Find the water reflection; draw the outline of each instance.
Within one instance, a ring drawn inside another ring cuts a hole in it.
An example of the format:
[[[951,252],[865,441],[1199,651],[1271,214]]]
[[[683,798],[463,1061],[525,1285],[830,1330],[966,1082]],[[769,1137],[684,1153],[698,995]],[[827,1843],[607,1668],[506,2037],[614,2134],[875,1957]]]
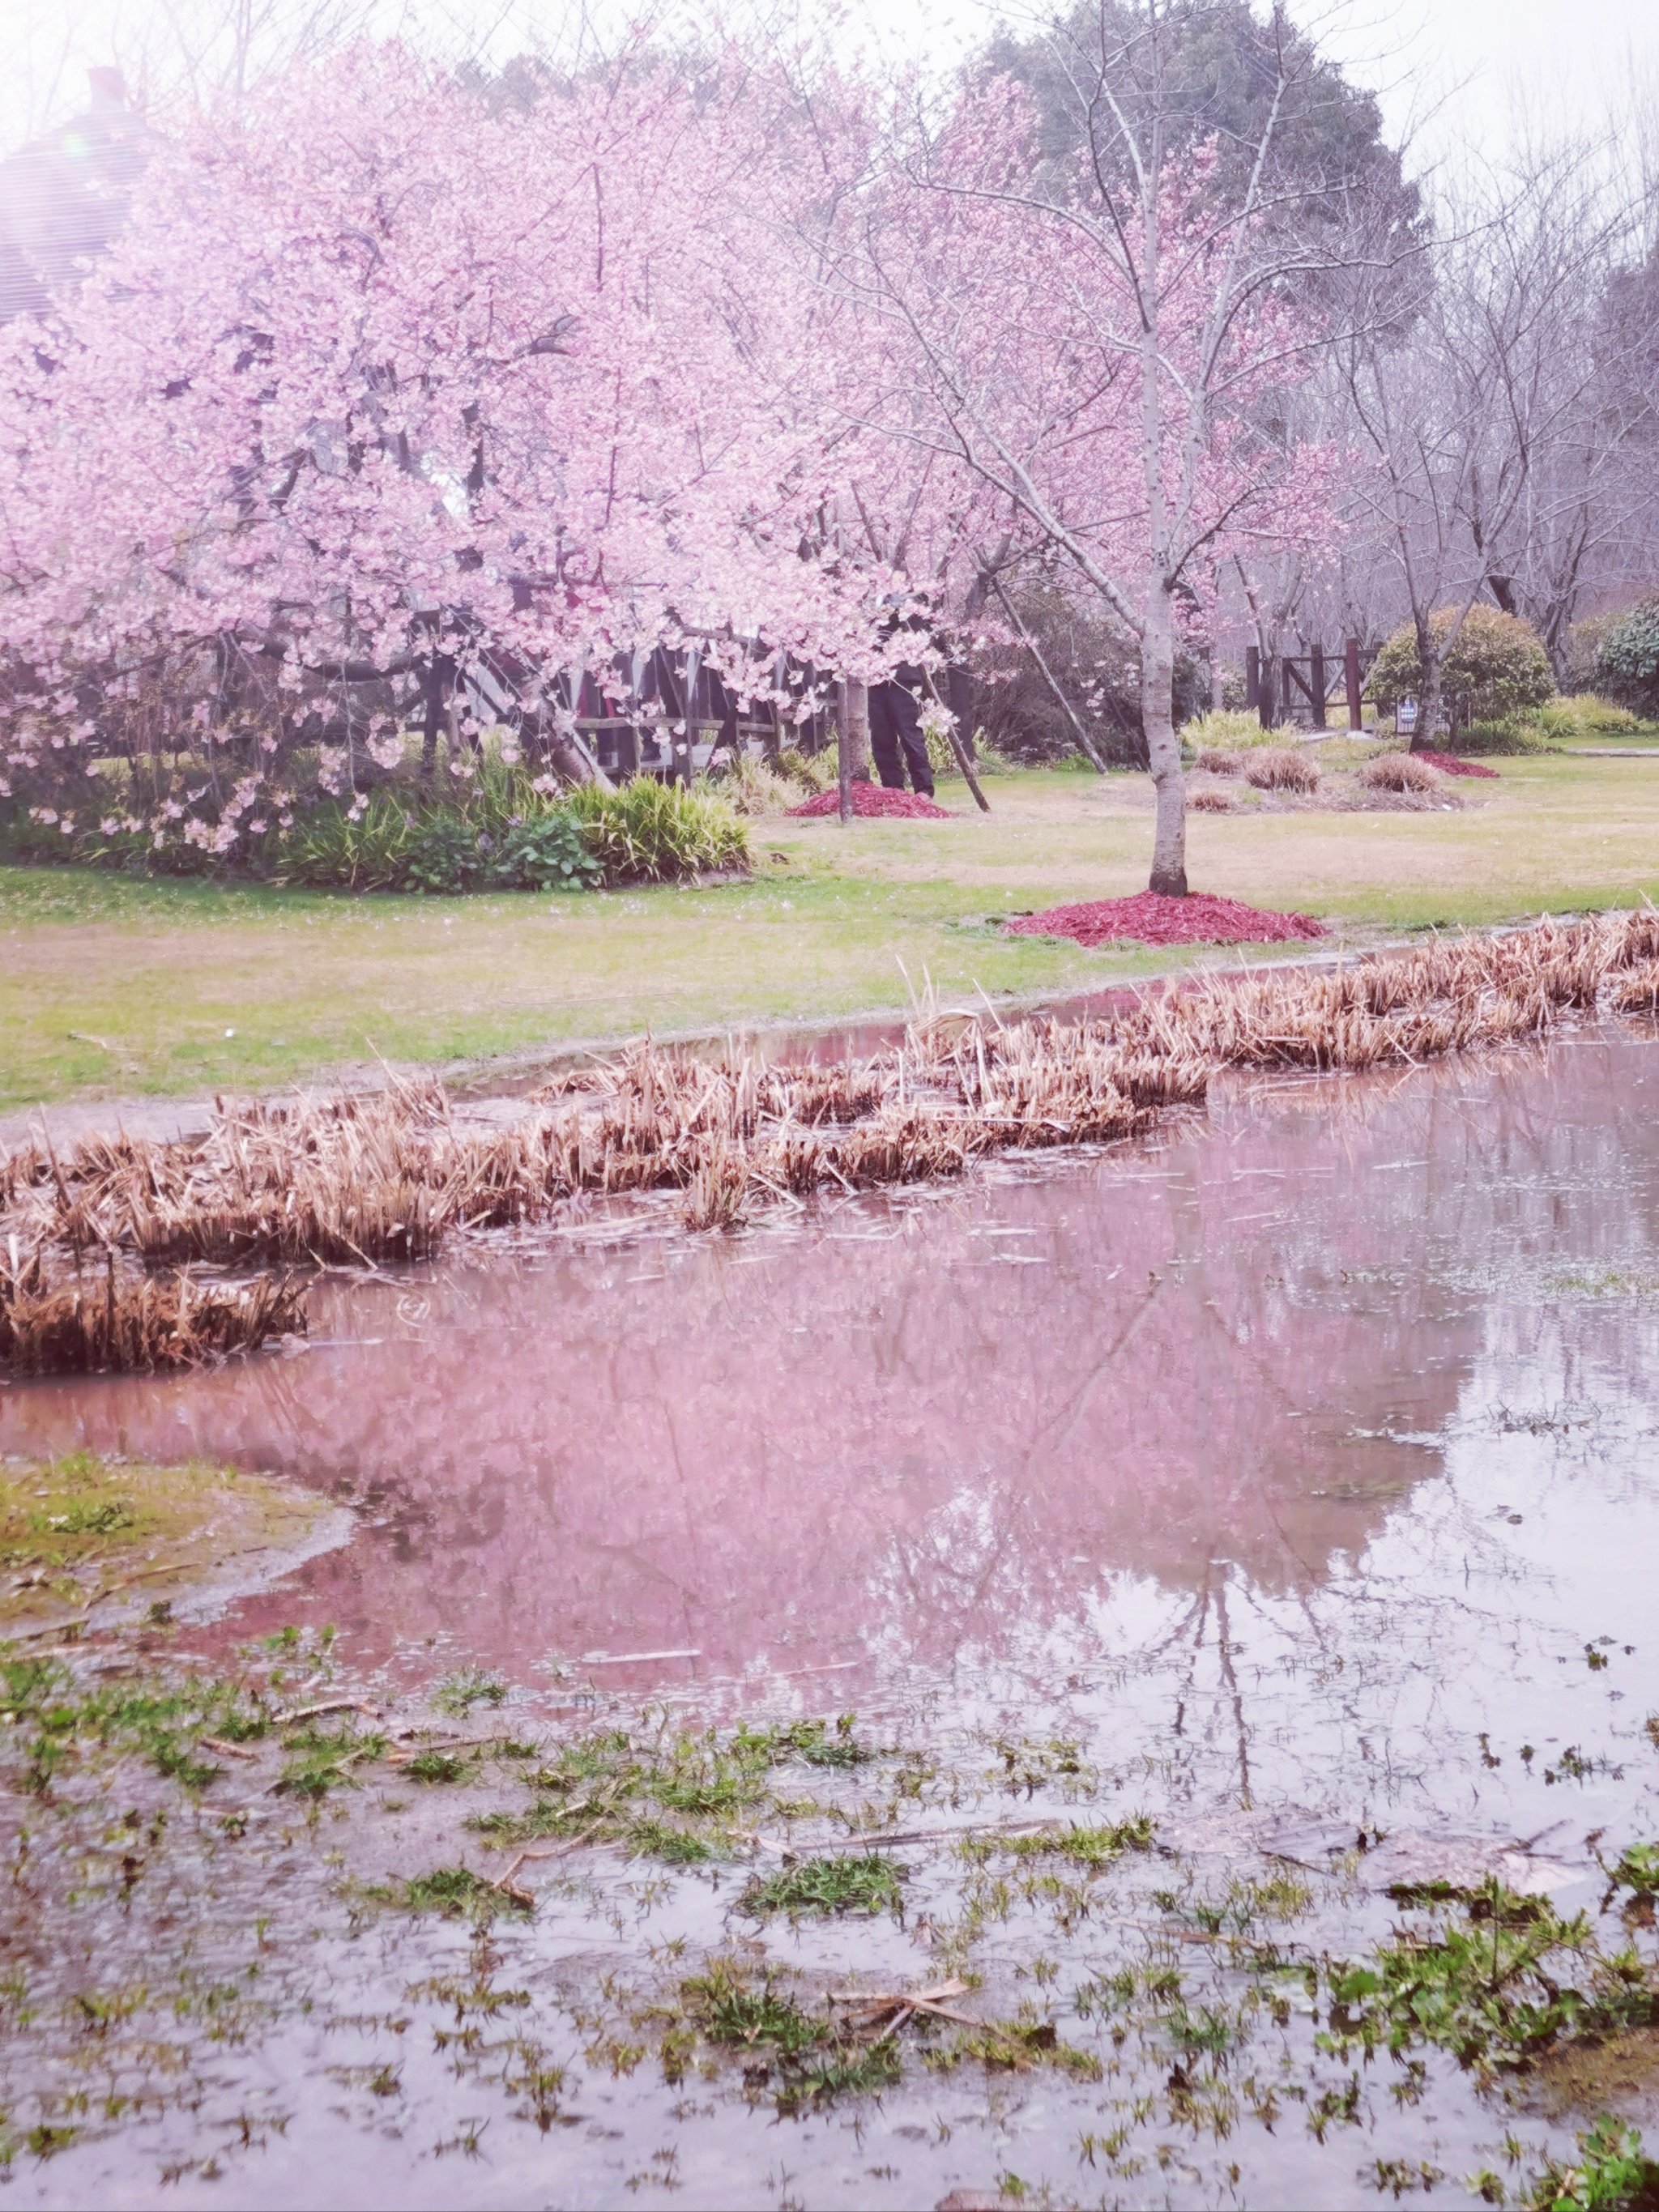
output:
[[[1009,1653],[1059,1629],[1088,1646],[1109,1592],[1138,1577],[1212,1612],[1230,1578],[1267,1597],[1310,1592],[1344,1572],[1414,1488],[1442,1474],[1441,1437],[1500,1304],[1534,1267],[1560,1266],[1563,1239],[1598,1265],[1642,1266],[1653,1249],[1654,1073],[1646,1043],[1597,1038],[1382,1083],[1255,1087],[1158,1144],[896,1207],[860,1204],[791,1234],[453,1266],[393,1285],[328,1287],[317,1303],[317,1350],[193,1379],[15,1389],[0,1397],[0,1449],[211,1455],[283,1472],[357,1499],[369,1524],[355,1543],[238,1619],[329,1618],[353,1629],[361,1657],[446,1632],[514,1674],[541,1656],[696,1649],[702,1674],[835,1663],[861,1654],[929,1669]]]

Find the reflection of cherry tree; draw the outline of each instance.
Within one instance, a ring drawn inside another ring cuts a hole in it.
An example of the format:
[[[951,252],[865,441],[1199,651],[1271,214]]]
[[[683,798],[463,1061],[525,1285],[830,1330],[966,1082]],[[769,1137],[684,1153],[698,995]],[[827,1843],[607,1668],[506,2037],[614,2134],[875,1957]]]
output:
[[[1499,1511],[1481,1470],[1499,1454],[1544,1499],[1577,1457],[1600,1499],[1607,1479],[1578,1443],[1504,1426],[1504,1411],[1603,1393],[1606,1371],[1646,1372],[1652,1329],[1641,1305],[1549,1292],[1563,1260],[1659,1267],[1649,1182],[1632,1171],[1654,1143],[1639,1054],[1581,1042],[1382,1081],[1243,1085],[1205,1131],[888,1207],[858,1206],[816,1227],[641,1259],[637,1249],[434,1274],[406,1303],[389,1286],[326,1290],[317,1333],[338,1348],[191,1379],[14,1393],[0,1402],[0,1449],[192,1452],[282,1468],[358,1500],[372,1524],[348,1551],[312,1562],[293,1589],[240,1608],[228,1633],[304,1614],[339,1621],[365,1659],[439,1633],[520,1676],[543,1655],[696,1649],[704,1680],[862,1662],[893,1688],[950,1686],[965,1709],[1031,1719],[1079,1696],[1118,1747],[1152,1746],[1170,1788],[1249,1802],[1340,1789],[1356,1804],[1419,1796],[1569,1620],[1581,1589]],[[1638,1393],[1621,1417],[1627,1433],[1645,1424]],[[1625,1486],[1632,1528],[1648,1508]]]

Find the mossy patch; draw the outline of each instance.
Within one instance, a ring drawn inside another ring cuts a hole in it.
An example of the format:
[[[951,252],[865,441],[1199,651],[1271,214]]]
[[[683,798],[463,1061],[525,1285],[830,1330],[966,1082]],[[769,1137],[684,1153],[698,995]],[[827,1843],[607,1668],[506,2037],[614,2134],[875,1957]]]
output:
[[[195,1462],[171,1467],[81,1452],[49,1461],[0,1459],[0,1632],[82,1613],[102,1602],[136,1604],[166,1600],[257,1552],[290,1550],[309,1538],[329,1510],[326,1501],[268,1478]]]

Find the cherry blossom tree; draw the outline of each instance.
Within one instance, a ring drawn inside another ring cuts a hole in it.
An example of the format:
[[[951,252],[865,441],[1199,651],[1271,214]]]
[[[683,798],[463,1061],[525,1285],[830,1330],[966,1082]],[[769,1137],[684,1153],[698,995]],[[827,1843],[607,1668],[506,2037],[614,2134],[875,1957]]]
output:
[[[21,790],[47,770],[60,793],[84,765],[91,795],[50,808],[75,830],[109,793],[97,765],[125,712],[149,757],[204,754],[207,772],[167,798],[151,840],[230,851],[299,795],[285,764],[314,755],[324,788],[343,789],[358,743],[389,760],[401,749],[394,685],[419,684],[428,733],[480,697],[510,702],[532,727],[567,712],[573,674],[691,638],[732,683],[758,689],[780,653],[834,666],[882,652],[878,611],[894,574],[822,526],[837,487],[815,410],[826,303],[777,243],[775,183],[793,117],[781,107],[775,143],[744,70],[717,58],[699,76],[635,57],[520,110],[488,113],[471,91],[395,47],[362,48],[265,88],[225,121],[199,117],[150,167],[122,246],[78,292],[0,338],[0,632],[12,708],[5,770]]]
[[[1141,714],[1158,805],[1151,887],[1185,893],[1184,789],[1172,712],[1176,639],[1200,617],[1220,563],[1243,549],[1321,547],[1331,536],[1329,489],[1339,457],[1329,447],[1287,444],[1274,396],[1304,376],[1322,332],[1288,276],[1299,252],[1265,187],[1279,102],[1272,101],[1242,185],[1210,145],[1176,153],[1165,135],[1157,88],[1158,10],[1101,12],[1101,44],[1076,43],[1061,54],[1079,106],[1080,152],[1059,157],[1045,152],[1027,94],[1006,77],[973,87],[937,122],[915,105],[894,128],[889,167],[858,202],[838,275],[884,338],[859,421],[941,459],[990,495],[999,533],[984,555],[993,570],[1028,560],[1063,566],[1137,643]]]

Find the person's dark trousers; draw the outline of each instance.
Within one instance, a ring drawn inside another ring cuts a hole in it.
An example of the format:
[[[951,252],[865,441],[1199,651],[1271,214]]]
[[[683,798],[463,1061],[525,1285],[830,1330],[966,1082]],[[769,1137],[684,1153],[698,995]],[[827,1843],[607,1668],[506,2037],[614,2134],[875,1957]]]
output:
[[[919,794],[933,796],[933,779],[916,698],[909,689],[899,682],[890,681],[869,686],[868,706],[871,750],[882,785],[890,789],[904,789],[908,767],[910,784]]]

